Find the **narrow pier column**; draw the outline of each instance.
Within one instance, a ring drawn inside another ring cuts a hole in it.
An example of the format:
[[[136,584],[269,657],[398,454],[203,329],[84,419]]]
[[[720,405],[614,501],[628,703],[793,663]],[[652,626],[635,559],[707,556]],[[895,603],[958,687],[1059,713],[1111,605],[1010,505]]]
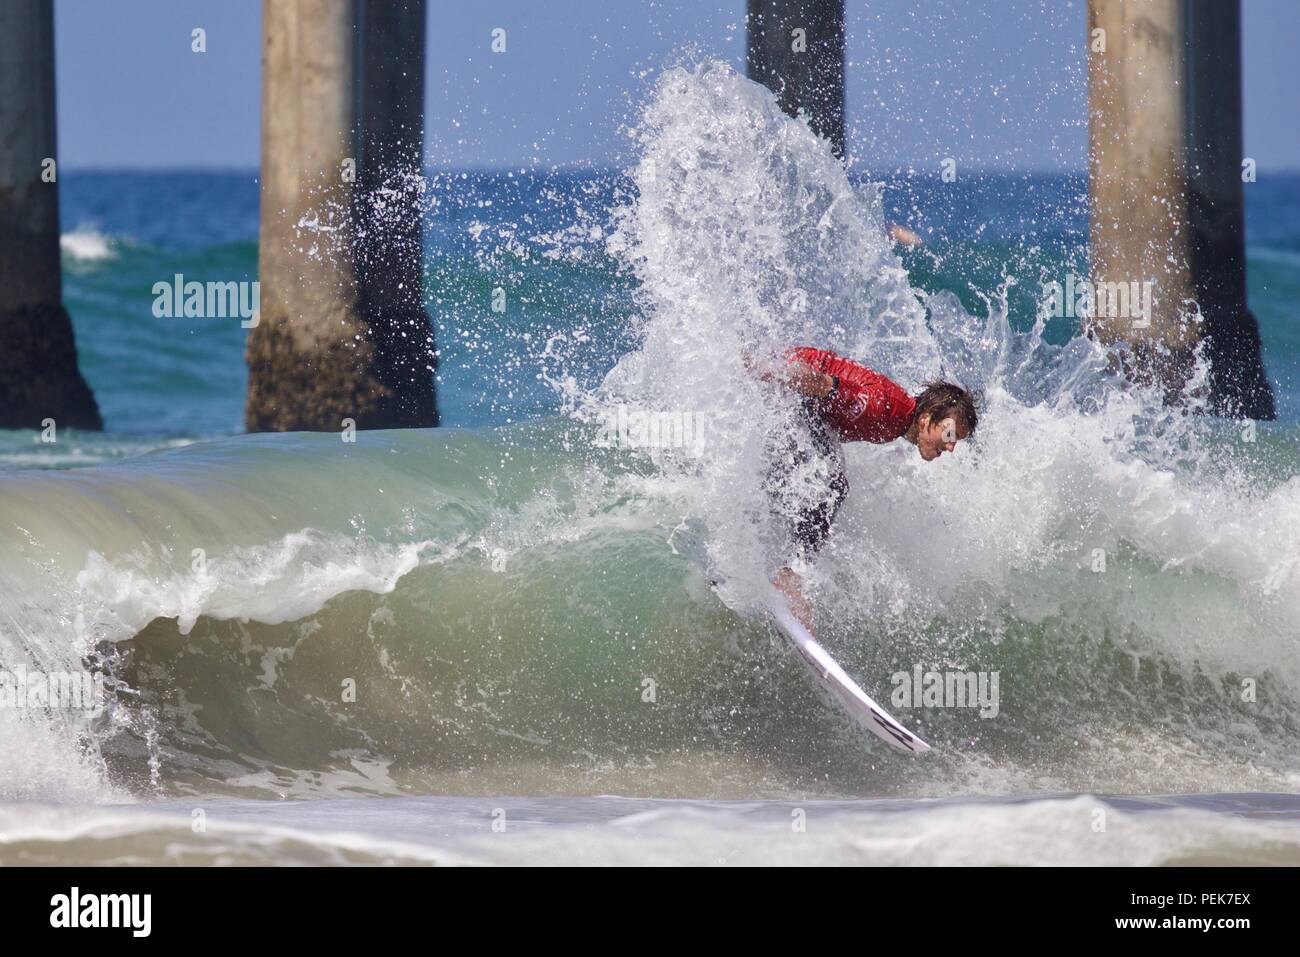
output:
[[[44,420],[52,418],[57,426],[100,430],[103,424],[93,394],[79,371],[72,323],[62,304],[56,153],[56,116],[53,12],[50,0],[7,0],[0,4],[0,340],[0,428],[41,428]]]
[[[845,153],[845,94],[844,89],[845,33],[843,0],[747,0],[747,73],[750,78],[764,84],[776,94],[783,110],[792,115],[804,112],[813,131],[831,142],[835,155],[843,160]]]
[[[1128,372],[1136,381],[1160,383],[1171,400],[1180,395],[1192,369],[1193,350],[1204,337],[1212,366],[1212,410],[1271,418],[1272,400],[1261,365],[1257,326],[1245,307],[1241,196],[1240,35],[1208,32],[1230,26],[1222,15],[1205,8],[1237,7],[1236,0],[1204,5],[1178,0],[1089,0],[1090,272],[1099,294],[1089,329],[1104,342],[1128,342],[1132,348]],[[1150,283],[1149,316],[1141,291]],[[1230,70],[1236,77],[1226,90],[1213,85],[1227,81]],[[1194,321],[1198,305],[1204,321]]]
[[[365,0],[276,0],[263,6],[262,188],[259,257],[261,316],[248,338],[249,389],[245,423],[250,431],[339,430],[348,418],[361,429],[436,425],[429,319],[418,309],[423,263],[418,238],[412,247],[408,238],[419,231],[418,197],[409,192],[389,196],[385,214],[376,216],[368,191],[382,181],[392,130],[422,124],[423,2],[370,3]],[[406,62],[379,62],[399,49]],[[419,156],[402,161],[419,172]],[[415,102],[398,88],[417,89]],[[374,51],[367,71],[366,50]]]
[[[1206,318],[1207,350],[1211,365],[1213,409],[1217,414],[1262,419],[1275,418],[1274,398],[1263,366],[1258,322],[1247,306],[1244,220],[1241,8],[1239,0],[1187,3],[1189,56],[1188,83],[1188,147],[1189,209],[1192,238],[1192,269],[1197,299]]]
[[[403,397],[397,409],[402,422],[416,427],[438,424],[433,381],[434,352],[432,324],[423,305],[423,211],[427,204],[424,159],[425,0],[364,0],[361,8],[363,59],[359,187],[354,205],[357,216],[356,245],[362,309],[380,345],[376,375]]]

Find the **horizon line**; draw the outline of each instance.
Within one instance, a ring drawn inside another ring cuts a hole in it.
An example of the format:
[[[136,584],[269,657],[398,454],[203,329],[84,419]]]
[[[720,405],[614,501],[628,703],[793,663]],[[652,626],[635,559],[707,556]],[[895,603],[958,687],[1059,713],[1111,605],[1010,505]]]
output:
[[[199,174],[248,175],[255,179],[260,178],[260,165],[245,166],[218,164],[178,164],[174,165],[110,165],[62,166],[60,172],[66,174]],[[628,172],[626,167],[616,164],[603,164],[582,161],[547,165],[517,166],[467,166],[425,165],[425,174],[522,174],[583,172],[624,174]],[[1089,174],[1088,168],[974,166],[966,165],[964,174],[995,175],[1084,176]],[[940,178],[941,171],[920,168],[920,163],[894,163],[872,167],[861,164],[850,166],[847,171],[851,175],[902,176],[920,178]],[[1300,175],[1300,165],[1266,170],[1268,175]]]

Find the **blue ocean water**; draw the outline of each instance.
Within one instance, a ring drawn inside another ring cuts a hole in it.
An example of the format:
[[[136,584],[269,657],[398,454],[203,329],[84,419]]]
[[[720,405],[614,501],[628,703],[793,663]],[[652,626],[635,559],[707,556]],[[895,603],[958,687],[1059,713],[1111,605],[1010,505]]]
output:
[[[1042,282],[1085,272],[1085,182],[1081,176],[983,175],[948,183],[898,172],[847,180],[826,145],[725,65],[667,70],[646,107],[638,166],[621,173],[431,173],[425,289],[438,334],[443,430],[240,435],[245,376],[239,320],[154,318],[153,283],[256,278],[257,183],[251,173],[68,173],[62,180],[65,283],[85,371],[108,421],[104,435],[7,433],[0,450],[0,664],[54,674],[88,668],[106,677],[111,699],[97,716],[0,708],[0,860],[116,862],[122,854],[96,835],[123,835],[131,859],[376,862],[584,859],[773,860],[908,862],[1295,862],[1300,851],[1293,792],[1300,772],[1300,537],[1296,307],[1300,299],[1300,177],[1266,175],[1247,188],[1250,286],[1283,419],[1244,436],[1239,424],[1183,416],[1114,379],[1067,319],[1032,332]],[[794,336],[869,357],[911,385],[943,366],[986,394],[978,440],[930,465],[903,443],[846,451],[852,489],[824,555],[807,573],[820,639],[878,701],[917,666],[1000,673],[1004,693],[995,719],[958,707],[889,703],[935,750],[920,761],[887,753],[823,699],[751,604],[766,584],[759,455],[773,399],[740,372],[740,351]],[[575,397],[704,413],[710,440],[691,450],[608,448],[568,412]],[[496,808],[533,827],[538,842],[489,845],[479,835]],[[768,841],[806,800],[823,836],[804,845]],[[898,257],[884,239],[886,221],[910,225],[926,242]],[[212,811],[208,835],[178,840],[192,803]],[[1091,828],[1098,807],[1112,816],[1108,839]]]
[[[234,319],[155,318],[152,285],[182,273],[189,280],[247,281],[257,278],[258,185],[255,172],[176,172],[68,172],[61,184],[66,301],[74,321],[82,368],[100,403],[110,437],[82,437],[88,450],[137,449],[144,442],[241,432],[246,372],[243,357],[244,331]],[[428,221],[426,294],[440,352],[439,397],[445,425],[493,426],[555,412],[557,397],[536,375],[551,336],[582,326],[592,337],[568,365],[590,384],[598,381],[633,342],[631,280],[602,254],[596,231],[628,185],[617,173],[477,173],[432,173],[437,205]],[[1019,281],[1009,292],[1010,321],[1021,329],[1031,325],[1044,281],[1086,271],[1086,176],[1023,174],[972,175],[947,184],[932,176],[891,173],[882,177],[887,216],[918,231],[927,242],[904,257],[918,288],[952,290],[972,310],[1009,275]],[[1284,422],[1300,417],[1300,174],[1266,175],[1246,188],[1249,300],[1261,326],[1266,364]],[[509,239],[555,235],[560,253],[548,259],[510,251]],[[512,303],[503,315],[491,311],[492,289],[506,287]],[[1048,333],[1059,341],[1074,334],[1073,322],[1062,319]],[[4,450],[24,453],[31,436],[9,436]],[[36,464],[26,455],[9,464]]]

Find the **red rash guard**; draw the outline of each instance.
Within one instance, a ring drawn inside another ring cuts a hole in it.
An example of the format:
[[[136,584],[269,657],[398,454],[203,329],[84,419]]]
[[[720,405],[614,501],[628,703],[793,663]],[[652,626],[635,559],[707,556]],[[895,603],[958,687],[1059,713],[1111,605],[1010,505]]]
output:
[[[844,358],[831,351],[802,347],[790,351],[788,362],[801,361],[822,373],[837,377],[840,382],[839,391],[822,405],[822,419],[845,441],[890,442],[903,436],[911,426],[916,401],[890,379],[860,364]]]

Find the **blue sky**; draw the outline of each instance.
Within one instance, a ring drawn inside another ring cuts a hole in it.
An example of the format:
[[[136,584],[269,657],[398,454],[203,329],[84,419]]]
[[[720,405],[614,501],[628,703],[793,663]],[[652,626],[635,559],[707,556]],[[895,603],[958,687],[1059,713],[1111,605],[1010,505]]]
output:
[[[429,0],[426,153],[435,168],[493,168],[564,164],[622,165],[628,158],[625,131],[657,70],[684,55],[718,56],[744,68],[743,0],[546,0]],[[953,156],[964,169],[1083,170],[1086,159],[1084,0],[848,0],[848,113],[851,153],[859,165],[874,169],[936,169],[942,156]],[[255,168],[259,161],[261,0],[56,0],[60,157],[64,168]],[[1300,1],[1245,0],[1245,151],[1266,171],[1300,168],[1300,131],[1293,67],[1300,40]],[[489,48],[493,27],[506,29],[507,52],[493,55]],[[191,30],[206,29],[207,53],[191,53]]]

